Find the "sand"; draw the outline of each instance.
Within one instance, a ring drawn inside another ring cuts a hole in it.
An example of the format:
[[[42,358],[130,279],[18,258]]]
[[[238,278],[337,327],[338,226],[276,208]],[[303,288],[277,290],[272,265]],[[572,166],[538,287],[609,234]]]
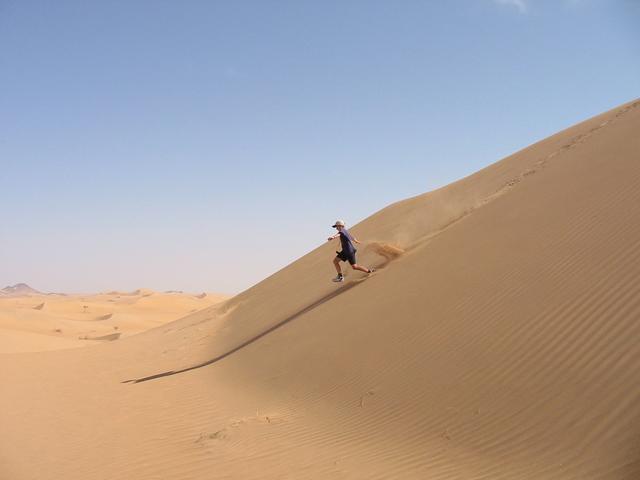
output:
[[[229,296],[208,294],[161,293],[150,290],[137,290],[133,292],[112,292],[88,295],[76,295],[29,293],[18,292],[0,297],[0,353],[30,352],[87,346],[96,342],[116,340],[148,330],[220,302]]]
[[[467,479],[631,480],[640,478],[640,248],[640,100],[622,106],[552,136],[447,187],[388,206],[351,230],[371,247],[362,249],[361,262],[380,268],[371,278],[350,270],[344,285],[330,283],[334,245],[326,243],[248,290],[224,302],[145,332],[87,348],[0,355],[0,466],[3,479]]]

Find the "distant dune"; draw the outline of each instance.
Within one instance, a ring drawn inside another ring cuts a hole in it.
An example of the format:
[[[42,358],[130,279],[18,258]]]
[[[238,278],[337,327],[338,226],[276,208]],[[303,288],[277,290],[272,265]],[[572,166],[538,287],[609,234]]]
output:
[[[334,245],[326,243],[238,296],[145,332],[79,349],[2,355],[0,363],[0,467],[4,478],[15,480],[173,479],[178,480],[233,479],[631,480],[640,479],[640,222],[640,101],[635,101],[571,127],[444,188],[390,205],[351,229],[364,243],[359,261],[379,268],[371,277],[349,271],[345,284],[332,284]],[[157,299],[163,310],[168,300],[156,294],[134,300],[144,311]],[[95,319],[112,311],[87,301],[90,313],[76,312]],[[42,310],[24,309],[32,316],[54,308],[50,300],[33,299],[32,303],[47,302]]]
[[[96,343],[85,340],[112,340],[139,333],[164,324],[187,314],[218,303],[228,297],[212,294],[205,298],[198,295],[157,293],[144,288],[128,294],[116,292],[93,295],[59,295],[53,296],[35,292],[21,287],[0,298],[0,353],[21,352],[32,352],[85,346]]]

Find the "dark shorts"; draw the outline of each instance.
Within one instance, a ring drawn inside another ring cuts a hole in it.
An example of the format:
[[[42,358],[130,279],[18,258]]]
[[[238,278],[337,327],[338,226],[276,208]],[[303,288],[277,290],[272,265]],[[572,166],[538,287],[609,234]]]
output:
[[[338,258],[342,261],[347,261],[352,265],[356,264],[356,257],[355,252],[350,253],[343,251],[339,251],[341,252],[336,252],[337,254],[337,258]]]

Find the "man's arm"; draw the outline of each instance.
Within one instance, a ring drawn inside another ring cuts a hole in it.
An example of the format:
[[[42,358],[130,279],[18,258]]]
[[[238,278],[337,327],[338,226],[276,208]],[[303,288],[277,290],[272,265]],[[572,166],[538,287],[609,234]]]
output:
[[[354,242],[357,244],[361,244],[361,240],[360,242],[356,237],[353,237]]]
[[[328,237],[328,241],[330,241],[336,238],[341,234],[337,233],[335,235]]]

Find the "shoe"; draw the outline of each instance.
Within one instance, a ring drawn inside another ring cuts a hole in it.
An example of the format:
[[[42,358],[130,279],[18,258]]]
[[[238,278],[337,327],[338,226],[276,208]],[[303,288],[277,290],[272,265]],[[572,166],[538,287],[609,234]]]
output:
[[[332,279],[333,282],[342,282],[344,281],[344,277],[343,275],[339,275]]]

